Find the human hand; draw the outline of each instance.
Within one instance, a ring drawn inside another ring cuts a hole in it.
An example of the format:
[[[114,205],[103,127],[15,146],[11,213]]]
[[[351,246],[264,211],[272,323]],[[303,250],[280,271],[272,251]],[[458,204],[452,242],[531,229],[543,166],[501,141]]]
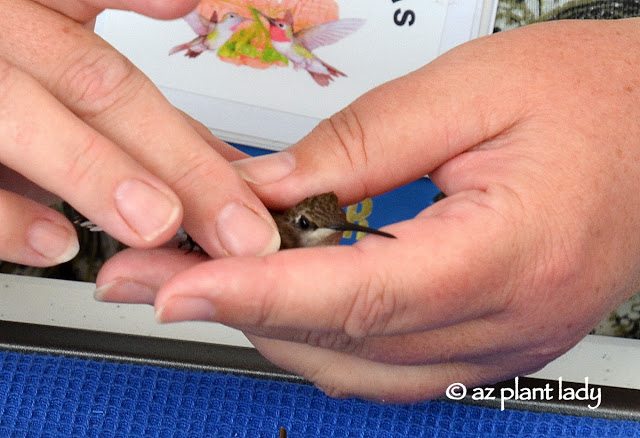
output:
[[[387,191],[428,173],[448,197],[421,212],[415,219],[387,227],[398,239],[369,236],[350,247],[305,248],[283,251],[264,257],[241,257],[205,261],[167,249],[125,251],[106,263],[99,275],[97,297],[104,300],[153,303],[159,322],[199,319],[219,322],[243,330],[267,359],[307,378],[332,396],[356,396],[387,401],[413,401],[440,396],[451,382],[480,385],[535,371],[573,346],[611,310],[640,287],[640,196],[635,182],[640,172],[640,81],[639,21],[563,22],[541,24],[480,39],[461,46],[414,73],[372,90],[285,152],[239,162],[235,165],[270,207],[287,207],[308,195],[334,190],[345,204]]]
[[[145,248],[157,246],[169,240],[182,224],[209,254],[251,255],[272,252],[279,247],[279,237],[269,212],[227,161],[245,156],[213,137],[206,129],[171,106],[152,83],[126,59],[85,26],[105,7],[123,8],[160,18],[179,17],[196,6],[197,0],[171,1],[113,0],[0,0],[2,37],[0,41],[0,239],[0,259],[35,266],[49,266],[71,259],[78,250],[77,238],[71,224],[60,214],[31,199],[51,201],[46,191],[61,197],[115,238],[133,247]],[[257,236],[246,236],[249,229]]]

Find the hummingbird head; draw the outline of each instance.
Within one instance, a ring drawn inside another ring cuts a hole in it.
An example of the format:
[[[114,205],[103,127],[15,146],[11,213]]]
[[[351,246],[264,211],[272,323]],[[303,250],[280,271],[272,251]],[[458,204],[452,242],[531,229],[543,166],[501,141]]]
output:
[[[288,9],[283,20],[278,20],[268,16],[260,11],[256,9],[257,13],[263,17],[268,21],[270,37],[272,41],[281,42],[288,42],[292,40],[293,32],[293,17],[291,12]]]
[[[235,31],[238,25],[239,25],[243,22],[248,20],[248,19],[236,13],[229,12],[225,14],[219,24],[222,25],[224,22],[224,25],[228,26],[230,30]]]
[[[295,206],[282,212],[271,212],[277,225],[281,238],[281,249],[330,245],[338,245],[344,231],[361,231],[393,238],[393,235],[371,228],[353,224],[347,221],[345,212],[339,206],[337,196],[332,192],[327,193],[307,198]]]

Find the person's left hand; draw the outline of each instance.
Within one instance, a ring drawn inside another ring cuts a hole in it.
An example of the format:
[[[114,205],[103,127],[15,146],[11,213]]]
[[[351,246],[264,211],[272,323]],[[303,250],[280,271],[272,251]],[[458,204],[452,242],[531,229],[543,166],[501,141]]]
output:
[[[280,244],[277,228],[267,209],[228,161],[246,155],[212,136],[206,128],[175,108],[152,82],[123,55],[93,32],[91,22],[103,8],[121,8],[158,18],[177,18],[197,7],[197,0],[0,0],[0,151],[0,257],[2,261],[34,266],[52,266],[71,260],[79,250],[75,228],[63,214],[42,204],[61,198],[114,238],[131,247],[148,248],[160,246],[172,239],[181,225],[209,254],[217,255],[264,254],[277,250]]]

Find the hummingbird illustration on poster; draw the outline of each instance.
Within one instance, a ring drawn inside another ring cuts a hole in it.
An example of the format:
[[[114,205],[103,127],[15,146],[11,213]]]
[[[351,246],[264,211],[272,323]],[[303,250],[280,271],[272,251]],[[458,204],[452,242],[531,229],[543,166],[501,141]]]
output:
[[[169,55],[177,53],[186,49],[185,57],[195,58],[205,51],[209,50],[215,52],[229,40],[239,25],[248,19],[236,13],[227,13],[223,16],[222,20],[218,21],[217,11],[214,11],[210,19],[207,19],[194,10],[183,18],[196,33],[199,36],[189,42],[176,46],[170,50]]]
[[[294,21],[291,11],[287,11],[283,19],[277,19],[268,16],[257,9],[253,8],[256,12],[267,20],[269,24],[269,35],[274,49],[289,60],[295,69],[305,69],[320,86],[327,86],[336,77],[342,76],[347,77],[344,73],[318,58],[313,52],[316,48],[332,44],[342,39],[356,31],[366,22],[362,19],[352,18],[341,19],[312,25],[299,30],[294,30]]]

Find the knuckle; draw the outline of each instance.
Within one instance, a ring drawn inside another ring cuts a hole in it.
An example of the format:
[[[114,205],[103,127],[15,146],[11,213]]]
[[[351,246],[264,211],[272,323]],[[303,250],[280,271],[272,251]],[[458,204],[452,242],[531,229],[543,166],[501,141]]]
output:
[[[549,288],[558,289],[573,285],[581,277],[583,261],[584,258],[579,251],[574,251],[569,243],[558,242],[548,245],[548,249],[544,251],[540,261],[538,261],[538,268],[537,272],[538,276],[536,283],[540,283]]]
[[[303,342],[311,346],[353,354],[357,353],[362,348],[362,339],[356,339],[344,333],[328,332],[318,333],[320,332],[309,332],[305,334]]]
[[[125,100],[134,94],[136,88],[141,87],[141,82],[137,80],[136,69],[131,62],[109,47],[95,47],[81,54],[70,62],[68,67],[61,76],[55,89],[60,90],[66,100],[74,110],[78,116],[85,119],[94,117],[117,105],[121,100]]]
[[[21,97],[20,94],[24,87],[20,82],[25,79],[25,75],[17,68],[11,64],[0,58],[0,121],[0,131],[5,140],[0,146],[0,150],[5,147],[11,144],[15,145],[21,148],[29,148],[33,146],[34,130],[32,120],[22,116],[19,111],[15,111],[15,100]]]
[[[66,158],[65,163],[66,168],[64,173],[68,183],[72,186],[77,187],[81,187],[87,184],[89,180],[102,173],[98,167],[102,167],[107,161],[105,156],[108,151],[104,144],[103,139],[98,133],[91,131],[82,142],[81,141],[73,151],[73,155]]]
[[[357,339],[385,334],[390,322],[397,310],[397,305],[395,297],[386,284],[379,276],[372,276],[361,285],[348,309],[343,328],[343,332],[350,337]]]
[[[367,132],[361,121],[359,114],[352,106],[348,106],[329,118],[324,120],[318,125],[318,129],[322,131],[330,140],[327,144],[332,149],[334,154],[345,157],[353,171],[365,171],[369,163]]]
[[[25,90],[32,91],[34,87],[40,86],[34,79],[30,77],[19,68],[0,57],[0,118],[4,123],[0,124],[0,130],[12,140],[20,145],[29,146],[33,131],[33,120],[24,114],[30,115],[28,108],[24,108],[23,102]]]
[[[336,380],[340,370],[337,370],[332,361],[331,363],[321,365],[314,369],[306,371],[303,375],[317,387],[321,391],[331,398],[336,398],[338,399],[347,398],[353,395],[349,392],[345,385]]]
[[[510,277],[518,279],[511,287],[510,293],[505,294],[500,310],[509,309],[524,311],[533,316],[547,317],[550,311],[561,311],[561,309],[549,309],[548,303],[553,301],[552,297],[574,289],[578,287],[589,287],[584,284],[585,273],[593,270],[586,261],[585,255],[590,252],[573,246],[572,236],[552,235],[545,230],[541,230],[535,233],[543,237],[537,239],[533,250],[522,251],[530,255],[524,258],[514,267],[515,273]],[[549,226],[550,230],[554,226]]]
[[[178,191],[184,191],[188,192],[197,189],[204,189],[203,185],[210,184],[212,175],[216,175],[216,165],[204,154],[197,153],[195,154],[186,153],[179,157],[179,161],[173,161],[173,165],[167,170],[170,172],[166,177],[168,183]]]
[[[330,398],[337,399],[345,399],[353,396],[352,394],[346,391],[340,387],[333,383],[328,383],[314,382],[316,387]]]
[[[260,293],[256,293],[252,304],[255,308],[253,313],[254,317],[251,322],[251,326],[263,329],[269,329],[280,325],[280,311],[284,308],[283,303],[287,301],[288,295],[285,290],[281,289],[281,293],[270,293],[274,290],[278,290],[278,279],[273,275],[267,275],[261,285]],[[278,268],[270,269],[273,263],[269,258],[262,258],[261,262],[265,265],[266,269],[259,272],[278,272]]]
[[[0,102],[4,102],[8,97],[9,94],[12,89],[16,79],[15,73],[17,72],[17,69],[12,65],[0,57]]]

